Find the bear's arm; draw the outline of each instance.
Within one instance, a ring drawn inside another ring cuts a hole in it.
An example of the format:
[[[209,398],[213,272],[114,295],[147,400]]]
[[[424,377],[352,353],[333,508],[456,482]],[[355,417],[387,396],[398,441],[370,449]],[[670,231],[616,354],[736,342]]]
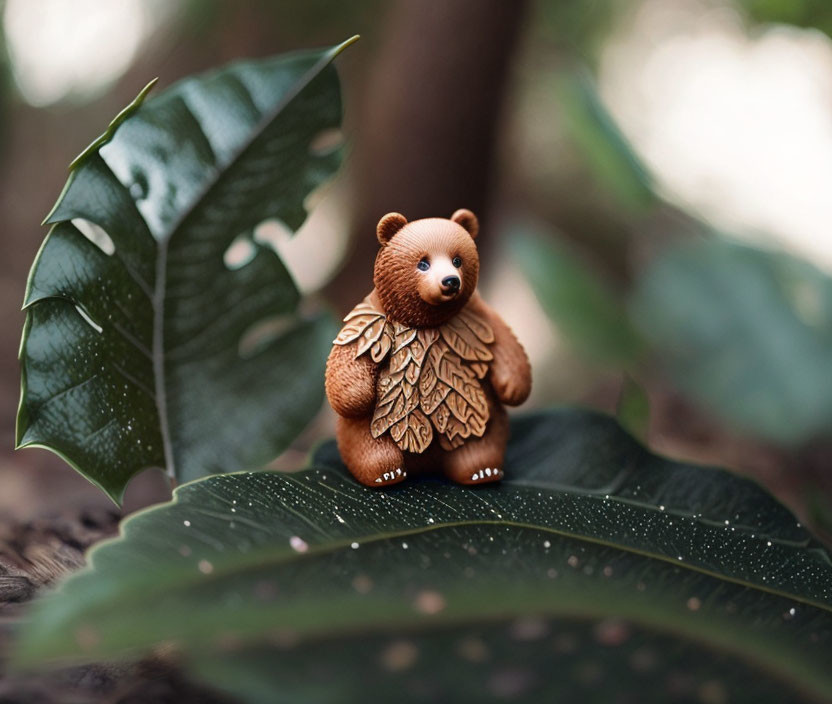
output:
[[[327,397],[332,408],[342,417],[357,418],[368,416],[373,412],[376,399],[376,383],[379,369],[368,354],[355,358],[356,347],[353,343],[348,345],[334,345],[328,358],[325,377],[325,388]]]
[[[525,351],[509,327],[497,313],[485,303],[477,292],[468,304],[469,309],[485,318],[492,328],[496,339],[490,348],[494,357],[489,369],[489,378],[497,396],[505,405],[516,406],[522,404],[529,396],[531,389],[531,366]]]

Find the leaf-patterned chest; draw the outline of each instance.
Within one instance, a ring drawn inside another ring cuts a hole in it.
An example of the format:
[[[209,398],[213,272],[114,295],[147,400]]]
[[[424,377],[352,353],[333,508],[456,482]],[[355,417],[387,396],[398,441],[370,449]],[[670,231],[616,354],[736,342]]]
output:
[[[391,321],[366,298],[344,318],[345,325],[333,344],[356,346],[355,358],[368,353],[376,363],[383,365],[379,375],[376,407],[371,423],[372,436],[378,437],[388,432],[402,451],[421,453],[432,443],[436,432],[440,446],[447,450],[461,446],[468,437],[482,437],[489,417],[488,402],[482,382],[493,356],[489,347],[494,341],[493,331],[484,319],[471,310],[464,309],[445,324],[435,328],[412,328]]]

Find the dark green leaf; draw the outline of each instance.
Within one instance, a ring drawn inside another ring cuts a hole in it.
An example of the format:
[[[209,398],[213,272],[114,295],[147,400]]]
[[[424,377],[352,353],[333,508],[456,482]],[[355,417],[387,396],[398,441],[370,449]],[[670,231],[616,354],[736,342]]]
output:
[[[314,467],[293,475],[260,472],[215,476],[180,488],[173,503],[146,511],[123,524],[123,536],[93,550],[89,568],[67,580],[60,591],[41,602],[24,629],[16,660],[22,664],[106,658],[145,652],[158,643],[176,643],[196,671],[227,687],[246,679],[252,697],[262,684],[290,702],[298,692],[311,701],[338,700],[341,685],[356,700],[357,677],[371,671],[379,650],[400,638],[412,639],[419,652],[449,653],[473,638],[469,652],[505,653],[509,670],[517,661],[505,649],[505,626],[526,635],[558,628],[523,668],[551,694],[568,695],[580,674],[558,677],[560,628],[578,647],[612,618],[657,656],[658,668],[644,677],[645,687],[665,688],[668,674],[690,661],[691,671],[726,677],[743,700],[743,672],[766,672],[759,682],[778,681],[768,692],[802,689],[821,697],[832,695],[828,658],[832,635],[832,566],[828,554],[780,504],[751,482],[719,470],[668,461],[647,452],[608,417],[585,411],[555,410],[516,420],[506,463],[508,479],[497,486],[468,488],[430,479],[409,482],[386,492],[359,487],[344,471],[330,442],[315,453]],[[443,671],[432,670],[430,654],[396,673],[396,663],[411,656],[394,653],[379,688],[388,691],[395,676],[404,693],[418,680],[453,691],[456,682],[471,683],[473,698],[491,681],[475,679],[484,666],[459,658]],[[571,656],[564,667],[596,662],[590,650],[585,659]],[[517,619],[542,619],[539,626],[516,626]],[[739,670],[718,663],[726,652]],[[766,693],[757,683],[747,691]]]
[[[70,164],[70,171],[78,165],[82,163],[88,157],[97,153],[101,146],[110,141],[121,124],[142,105],[150,92],[155,86],[158,81],[158,77],[151,80],[139,93],[134,100],[118,113],[115,118],[111,121],[106,130],[81,152]],[[45,222],[49,221],[48,216]]]
[[[235,64],[203,76],[182,81],[152,100],[138,100],[74,162],[70,179],[47,222],[54,223],[33,265],[25,300],[27,315],[21,349],[23,383],[17,433],[18,446],[43,446],[58,453],[118,502],[130,477],[147,466],[164,467],[172,478],[187,480],[213,472],[259,466],[285,448],[321,405],[324,357],[333,329],[328,317],[300,318],[297,312],[299,293],[276,252],[252,239],[253,228],[266,219],[279,219],[294,231],[305,220],[304,198],[337,170],[341,150],[320,153],[315,137],[340,125],[341,109],[337,76],[330,62],[349,42],[332,49]],[[240,234],[251,250],[251,258],[239,267],[226,266],[224,253]],[[283,321],[282,335],[260,335],[276,318]],[[241,349],[251,337],[260,338],[252,350]]]
[[[745,703],[795,704],[804,700],[799,683],[784,681],[743,660],[740,654],[716,651],[661,627],[651,628],[613,618],[539,616],[500,620],[497,624],[475,623],[453,628],[404,628],[355,639],[347,635],[312,643],[292,643],[290,636],[270,646],[225,650],[200,657],[193,666],[195,676],[251,704],[315,702],[365,703],[371,686],[373,702],[557,702],[655,704],[686,702],[692,704]]]
[[[576,257],[551,238],[530,234],[519,227],[511,235],[512,252],[532,287],[543,309],[571,345],[579,352],[595,362],[620,367],[633,363],[640,354],[640,342],[630,323],[626,310],[614,297],[600,278]]]
[[[702,240],[672,249],[654,263],[639,283],[632,308],[636,321],[681,390],[719,416],[745,430],[784,444],[796,444],[832,430],[832,281],[808,263],[783,254],[771,253],[717,239]]]

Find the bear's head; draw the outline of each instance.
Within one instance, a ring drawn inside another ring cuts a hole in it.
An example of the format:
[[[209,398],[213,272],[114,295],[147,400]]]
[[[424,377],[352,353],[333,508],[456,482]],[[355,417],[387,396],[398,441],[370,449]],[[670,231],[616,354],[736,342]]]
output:
[[[429,218],[409,222],[400,213],[389,213],[380,220],[377,227],[377,237],[382,246],[375,261],[374,282],[377,293],[388,317],[409,327],[430,327],[442,324],[459,312],[474,292],[478,281],[479,259],[474,239],[479,231],[477,217],[469,210],[459,209],[449,218]]]

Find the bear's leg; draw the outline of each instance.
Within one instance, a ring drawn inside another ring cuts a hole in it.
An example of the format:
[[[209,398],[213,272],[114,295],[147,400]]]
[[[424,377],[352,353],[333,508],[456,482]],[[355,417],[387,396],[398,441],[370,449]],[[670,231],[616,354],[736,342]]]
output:
[[[350,418],[338,417],[336,427],[336,439],[342,459],[355,478],[364,485],[372,487],[383,487],[398,483],[407,477],[404,465],[402,452],[387,433],[377,439],[370,434],[370,422],[368,418]]]
[[[446,477],[460,484],[482,484],[497,481],[503,477],[503,461],[509,434],[508,417],[502,406],[496,405],[490,409],[490,418],[484,435],[480,438],[470,438],[460,447],[445,453],[443,461],[443,469]]]

